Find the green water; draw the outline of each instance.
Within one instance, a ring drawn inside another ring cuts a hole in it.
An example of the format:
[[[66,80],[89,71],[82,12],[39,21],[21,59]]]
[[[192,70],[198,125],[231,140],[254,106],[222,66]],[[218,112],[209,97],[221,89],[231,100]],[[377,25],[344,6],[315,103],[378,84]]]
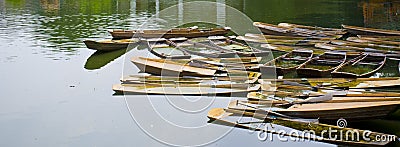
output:
[[[127,54],[121,51],[102,53],[87,49],[82,41],[86,39],[94,39],[111,38],[106,29],[137,29],[152,16],[164,9],[177,4],[180,1],[152,0],[0,0],[0,70],[1,89],[0,124],[1,136],[0,146],[160,146],[165,144],[155,140],[138,126],[132,118],[127,108],[126,103],[122,96],[113,96],[112,85],[118,83],[125,69],[131,69],[135,74],[139,71],[130,61],[131,56],[147,55],[148,51],[144,46],[140,46]],[[383,3],[376,3],[372,1],[353,0],[268,0],[217,0],[242,12],[254,21],[259,21],[271,23],[286,22],[297,23],[307,25],[339,28],[341,24],[391,29],[399,29],[399,2]],[[206,116],[209,109],[217,107],[226,107],[230,99],[226,98],[216,99],[210,106],[185,116],[179,109],[168,107],[170,102],[164,96],[151,96],[154,105],[158,107],[160,114],[178,124],[185,126],[190,126],[206,125],[208,120]],[[216,142],[211,142],[209,146],[284,146],[288,145],[327,146],[330,144],[314,142],[262,142],[257,139],[257,135],[240,129],[235,129]],[[400,135],[398,127],[398,119],[387,121],[369,121],[356,125],[364,128]],[[373,76],[398,76],[398,61],[390,61],[383,69]],[[154,29],[164,27],[163,20],[159,20],[145,27]],[[209,135],[199,136],[188,134],[187,138],[181,137],[182,141],[190,137],[205,138]],[[191,13],[189,9],[184,8],[182,18]],[[160,132],[172,135],[175,133],[161,128]],[[363,6],[370,10],[367,15],[363,15]],[[215,125],[215,130],[223,129],[223,126]],[[198,97],[185,97],[196,101]],[[198,24],[202,29],[209,25]],[[137,98],[148,98],[138,94]],[[181,97],[168,97],[172,99],[181,99]],[[210,96],[201,99],[211,100]]]

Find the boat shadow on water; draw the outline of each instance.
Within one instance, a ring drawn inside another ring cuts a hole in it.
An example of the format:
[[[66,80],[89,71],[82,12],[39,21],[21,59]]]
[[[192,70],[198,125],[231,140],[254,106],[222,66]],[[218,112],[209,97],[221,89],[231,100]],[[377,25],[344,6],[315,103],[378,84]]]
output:
[[[119,49],[121,50],[109,51],[110,52],[98,51],[94,52],[86,61],[84,68],[88,70],[94,70],[99,69],[103,67],[116,59],[123,55],[127,52],[131,50],[130,48],[129,50],[123,49]]]

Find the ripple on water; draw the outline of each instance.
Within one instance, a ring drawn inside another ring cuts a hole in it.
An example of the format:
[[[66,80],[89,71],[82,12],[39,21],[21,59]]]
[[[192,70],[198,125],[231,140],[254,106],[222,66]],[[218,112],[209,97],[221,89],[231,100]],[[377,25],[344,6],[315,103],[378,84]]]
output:
[[[119,13],[123,11],[117,10],[118,14],[110,13],[109,9],[89,9],[85,8],[84,10],[78,9],[76,5],[64,5],[57,12],[41,10],[46,7],[42,7],[35,2],[27,1],[27,4],[20,7],[14,7],[5,9],[1,14],[3,19],[0,20],[0,37],[4,39],[8,43],[14,40],[24,40],[19,42],[27,45],[32,54],[39,54],[47,58],[59,60],[66,59],[79,53],[79,49],[86,48],[86,47],[82,41],[86,39],[92,39],[109,38],[111,37],[106,30],[109,29],[133,29],[137,28],[153,14],[146,12],[141,12],[129,14],[130,11],[124,11],[125,13]],[[150,28],[156,28],[158,25],[151,24]],[[11,42],[10,46],[14,46]]]

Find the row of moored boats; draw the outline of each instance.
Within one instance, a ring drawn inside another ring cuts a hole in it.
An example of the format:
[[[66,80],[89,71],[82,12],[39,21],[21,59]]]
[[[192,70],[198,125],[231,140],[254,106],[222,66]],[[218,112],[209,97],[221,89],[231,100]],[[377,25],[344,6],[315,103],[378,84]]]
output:
[[[245,34],[241,36],[227,36],[231,28],[199,29],[195,27],[164,30],[114,30],[110,31],[114,39],[102,41],[84,41],[89,48],[105,51],[133,48],[137,45],[146,46],[153,57],[131,57],[131,61],[142,73],[123,77],[120,84],[113,85],[113,90],[118,93],[133,94],[184,95],[246,97],[246,99],[235,99],[225,108],[214,108],[209,111],[208,118],[220,124],[254,130],[276,133],[262,128],[257,128],[253,123],[268,123],[290,127],[299,130],[310,130],[319,131],[331,128],[344,131],[352,129],[329,124],[338,120],[356,121],[386,117],[395,111],[400,105],[400,93],[387,90],[386,88],[400,86],[400,77],[372,78],[369,77],[384,67],[389,58],[400,58],[400,32],[343,25],[341,29],[309,26],[286,23],[275,25],[255,21],[254,26],[259,28],[263,34]],[[330,139],[329,136],[307,137],[318,141],[338,144],[353,145],[387,145],[390,141],[373,142],[366,140],[347,139],[346,134],[340,134],[343,139]],[[288,78],[284,75],[295,72],[303,78]],[[377,132],[371,132],[371,137],[389,135]],[[294,134],[283,134],[296,138],[305,137]],[[276,79],[276,75],[281,77]],[[366,131],[357,129],[362,132]]]

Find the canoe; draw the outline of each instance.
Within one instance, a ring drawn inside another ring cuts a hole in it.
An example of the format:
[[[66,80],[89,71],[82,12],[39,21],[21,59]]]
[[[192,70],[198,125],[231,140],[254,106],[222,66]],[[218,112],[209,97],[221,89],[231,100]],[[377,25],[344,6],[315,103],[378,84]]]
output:
[[[345,32],[344,33],[342,29],[332,28],[327,28],[316,26],[309,26],[297,24],[289,23],[279,23],[278,26],[287,27],[294,28],[292,27],[299,28],[314,30],[329,31],[333,31],[338,33],[339,34],[344,34]]]
[[[400,105],[400,99],[394,100],[390,98],[386,102],[385,100],[373,101],[375,99],[381,99],[379,98],[365,98],[360,100],[360,103],[356,100],[360,98],[344,97],[342,98],[336,98],[332,100],[326,102],[312,103],[302,103],[290,105],[289,108],[275,108],[271,105],[262,105],[256,104],[251,107],[240,105],[230,104],[229,109],[243,110],[248,111],[255,111],[258,109],[266,111],[272,111],[280,114],[296,118],[313,119],[317,119],[325,121],[335,121],[339,119],[343,118],[350,121],[355,121],[371,119],[383,118],[387,116],[397,110]]]
[[[100,51],[112,51],[122,49],[126,49],[128,48],[130,44],[135,44],[139,42],[139,39],[131,39],[115,40],[107,39],[105,40],[101,40],[97,41],[91,40],[87,40],[83,41],[87,47],[87,48]]]
[[[145,58],[148,60],[154,61],[156,62],[163,63],[167,62],[177,64],[182,64],[193,67],[208,69],[215,70],[219,72],[217,73],[227,73],[230,75],[235,74],[239,76],[242,72],[244,76],[246,72],[247,74],[247,70],[252,69],[259,65],[260,64],[250,63],[239,63],[241,62],[235,63],[222,63],[214,61],[211,59],[198,58],[192,59],[173,59],[171,60],[163,59]]]
[[[224,35],[230,32],[230,28],[229,27],[221,28],[201,29],[195,27],[193,28],[175,28],[167,30],[109,30],[108,32],[112,35],[114,39],[128,39],[133,37],[148,38],[173,38],[184,37],[188,38],[203,37],[220,35]]]
[[[228,37],[220,36],[210,36],[208,38],[210,42],[211,46],[213,46],[221,48],[227,51],[232,51],[239,55],[237,56],[244,57],[263,57],[267,56],[272,52],[268,51],[265,51],[252,47],[246,45],[232,40],[227,38]]]
[[[335,77],[353,78],[368,77],[372,75],[382,68],[385,64],[386,60],[386,56],[383,54],[370,53],[362,56],[362,58],[356,60],[352,60],[347,62],[336,69],[332,72],[332,76]]]
[[[346,29],[346,31],[356,35],[369,35],[386,36],[400,36],[400,31],[392,30],[379,29],[373,28],[358,27],[356,26],[342,25],[342,28]]]
[[[340,44],[342,45],[336,44],[331,44],[336,42],[333,42],[331,43],[319,43],[315,44],[315,47],[321,49],[336,51],[347,52],[354,52],[352,53],[359,52],[357,53],[364,52],[381,53],[387,54],[388,58],[390,56],[396,58],[400,57],[397,55],[400,54],[400,51],[385,50],[370,48],[364,48],[351,46]]]
[[[260,22],[254,22],[253,25],[261,30],[262,33],[272,35],[287,36],[306,37],[328,37],[328,35],[324,34],[322,31],[305,29],[303,28],[290,27],[274,25]]]
[[[297,74],[302,75],[316,77],[329,77],[331,72],[341,65],[345,63],[346,59],[346,53],[344,52],[325,52],[324,54],[319,56],[315,57],[299,66],[296,70]]]
[[[190,54],[208,58],[232,58],[237,57],[237,53],[223,49],[210,45],[210,40],[209,42],[208,38],[202,37],[204,38],[196,38],[185,41],[177,40],[169,40],[170,45],[174,47],[184,51]]]
[[[394,46],[398,46],[396,47],[400,46],[400,42],[392,41],[388,40],[384,40],[380,38],[368,37],[349,37],[345,40],[357,43],[366,43],[371,44],[369,43],[383,45]],[[400,37],[399,35],[399,39],[400,41]]]
[[[391,141],[373,142],[375,141],[366,141],[362,138],[359,140],[351,140],[349,136],[347,140],[345,133],[341,134],[338,138],[334,139],[328,136],[328,133],[323,133],[322,130],[336,130],[340,132],[357,131],[361,134],[366,131],[352,128],[343,128],[333,125],[325,124],[317,122],[313,122],[309,120],[305,119],[280,119],[272,118],[268,112],[264,113],[260,111],[252,112],[243,111],[231,109],[213,108],[208,112],[207,116],[210,120],[210,122],[221,125],[246,129],[253,132],[256,131],[260,131],[260,133],[275,134],[281,135],[282,138],[296,138],[300,140],[312,140],[322,142],[335,144],[339,145],[354,146],[382,146],[387,144]],[[306,132],[311,130],[315,132],[316,135],[320,134],[324,134],[326,135],[312,137],[311,135],[300,135],[297,133],[291,133],[279,132],[273,129],[265,129],[268,123],[272,125],[279,125]],[[381,136],[397,136],[393,135],[369,131],[371,137],[380,135]],[[266,135],[266,139],[270,138]]]
[[[304,40],[323,41],[327,41],[334,40],[337,39],[333,37],[331,38],[322,38],[308,37],[304,37],[288,36],[279,36],[273,35],[261,34],[247,33],[242,37],[249,37],[263,39],[268,39],[285,40],[295,40],[299,41]]]
[[[341,118],[348,120],[361,120],[381,118],[385,117],[396,110],[397,110],[399,105],[400,105],[400,101],[374,101],[370,102],[357,102],[335,103],[326,103],[304,104],[296,104],[292,106],[287,109],[283,109],[275,111],[276,112],[287,115],[295,117],[306,118],[318,118],[322,120],[330,120],[335,121]]]
[[[343,41],[337,40],[333,40],[329,42],[331,44],[343,46],[348,46],[362,48],[370,48],[372,49],[386,51],[395,50],[399,51],[400,49],[400,47],[397,45],[389,45],[375,44],[372,42],[365,43],[361,42],[352,42],[355,40],[349,41]]]
[[[112,88],[115,92],[119,93],[130,94],[142,94],[147,95],[151,94],[164,95],[202,95],[206,96],[219,95],[227,95],[229,96],[238,94],[242,95],[243,94],[247,94],[248,92],[255,91],[259,90],[260,86],[259,84],[242,84],[212,85],[201,85],[197,84],[179,85],[173,84],[169,85],[153,84],[115,84]]]
[[[376,88],[395,87],[400,86],[400,77],[385,77],[381,78],[305,78],[283,79],[259,79],[258,82],[262,84],[265,83],[265,84],[269,84],[279,82],[289,81],[309,85],[313,87],[317,86],[321,87],[328,87],[340,89],[359,89]]]
[[[306,90],[302,90],[284,89],[276,88],[276,90],[272,91],[267,91],[265,90],[262,84],[261,88],[262,92],[256,92],[250,93],[246,96],[250,100],[262,101],[260,100],[270,100],[269,96],[274,96],[275,100],[279,99],[280,100],[292,100],[300,98],[300,99],[312,97],[317,97],[325,95],[328,93],[332,93],[335,100],[338,97],[344,97],[357,99],[358,102],[362,101],[362,99],[368,99],[368,101],[372,101],[372,99],[377,101],[380,100],[385,100],[387,101],[392,99],[395,100],[400,100],[400,93],[392,92],[377,92],[369,91],[347,90],[321,90],[317,92],[316,91]],[[272,88],[268,89],[266,90],[272,90],[270,89]],[[384,98],[386,99],[381,99]]]
[[[165,38],[156,38],[152,39],[146,39],[146,44],[150,52],[159,57],[164,59],[168,58],[169,59],[190,59],[191,57],[191,55],[185,51],[183,51],[178,48],[173,47],[169,45],[169,44]],[[172,38],[170,39],[177,40],[185,40],[188,38]]]
[[[206,60],[212,60],[220,63],[229,64],[242,64],[259,63],[262,59],[262,57],[242,57],[238,58],[203,58]],[[198,59],[196,60],[202,60],[200,59],[202,58]]]
[[[400,36],[382,36],[366,35],[356,35],[361,38],[366,38],[379,41],[385,41],[396,42],[400,42]]]
[[[266,43],[275,45],[279,45],[298,46],[313,46],[317,43],[323,43],[327,41],[325,40],[324,40],[309,38],[304,37],[304,39],[296,39],[297,37],[292,39],[291,36],[287,36],[269,37],[274,35],[263,35],[268,37],[264,38],[261,37],[263,36],[238,36],[234,39],[241,41],[252,43]],[[278,39],[281,38],[283,39]]]
[[[247,77],[245,76],[239,76],[219,77],[186,77],[166,76],[156,76],[148,74],[131,75],[121,78],[121,82],[124,83],[136,83],[141,82],[139,83],[145,82],[164,83],[162,82],[177,83],[211,83],[221,81],[233,82],[242,83],[255,83],[261,75],[260,73],[254,72],[250,72]]]
[[[136,57],[132,57],[131,61],[138,67],[140,71],[146,72],[152,74],[166,76],[213,76],[216,72],[216,70],[207,69],[189,66],[185,63],[181,63],[173,62],[170,60],[163,60],[163,62],[156,61],[151,59],[152,58]]]
[[[311,50],[293,50],[293,51],[276,58],[273,60],[266,63],[262,66],[260,66],[260,72],[264,74],[264,73],[268,73],[272,70],[276,70],[276,74],[281,75],[282,75],[289,72],[294,71],[301,65],[306,62],[310,60],[312,60],[311,59],[313,55],[313,51]]]

